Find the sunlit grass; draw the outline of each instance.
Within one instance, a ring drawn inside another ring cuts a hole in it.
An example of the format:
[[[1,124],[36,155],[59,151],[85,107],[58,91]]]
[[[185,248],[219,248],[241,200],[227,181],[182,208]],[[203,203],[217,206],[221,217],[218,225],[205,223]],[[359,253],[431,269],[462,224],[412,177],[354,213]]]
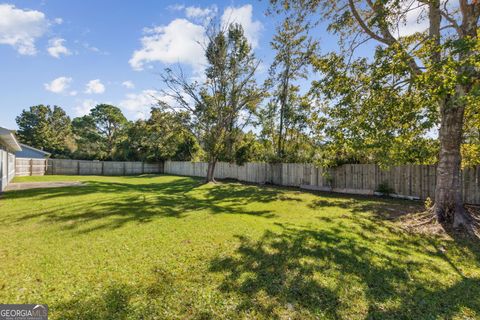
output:
[[[52,319],[135,319],[284,318],[399,319],[480,318],[480,250],[477,244],[463,240],[451,241],[404,233],[396,219],[403,213],[420,209],[420,203],[404,201],[310,193],[289,189],[244,185],[236,183],[204,184],[198,179],[168,176],[110,177],[47,176],[19,178],[15,181],[85,181],[85,186],[6,192],[0,201],[0,303],[47,303]]]

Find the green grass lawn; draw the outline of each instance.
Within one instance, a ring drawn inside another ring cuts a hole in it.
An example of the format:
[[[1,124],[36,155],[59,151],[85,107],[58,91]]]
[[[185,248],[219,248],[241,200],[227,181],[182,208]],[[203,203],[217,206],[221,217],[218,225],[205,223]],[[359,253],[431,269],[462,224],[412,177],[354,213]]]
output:
[[[480,319],[480,249],[478,244],[465,240],[454,241],[402,232],[397,219],[399,214],[421,209],[421,204],[416,202],[302,192],[292,189],[226,183],[203,185],[199,179],[170,176],[109,177],[47,176],[19,178],[15,181],[86,181],[86,186],[5,192],[0,198],[0,303],[45,303],[49,305],[51,319],[208,319],[212,318],[347,319]]]

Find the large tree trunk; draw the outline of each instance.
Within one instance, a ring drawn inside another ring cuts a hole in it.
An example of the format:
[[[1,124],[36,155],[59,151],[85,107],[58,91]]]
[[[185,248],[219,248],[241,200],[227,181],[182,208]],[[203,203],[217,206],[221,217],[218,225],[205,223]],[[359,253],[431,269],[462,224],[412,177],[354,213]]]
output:
[[[461,157],[460,150],[462,139],[464,113],[465,107],[459,98],[462,96],[463,90],[459,87],[455,96],[450,96],[441,102],[441,125],[439,133],[440,147],[439,161],[437,168],[437,177],[435,193],[435,202],[434,211],[439,222],[446,227],[452,227],[456,228],[462,226],[469,229],[471,223],[464,209],[463,203],[461,179]]]
[[[207,184],[209,182],[215,182],[214,176],[216,163],[217,163],[217,160],[210,160],[208,163],[207,173],[206,180]]]

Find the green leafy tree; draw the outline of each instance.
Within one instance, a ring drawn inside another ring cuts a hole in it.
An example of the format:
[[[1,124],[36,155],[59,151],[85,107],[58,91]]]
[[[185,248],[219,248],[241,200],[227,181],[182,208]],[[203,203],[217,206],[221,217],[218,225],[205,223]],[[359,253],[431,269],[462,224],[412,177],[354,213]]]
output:
[[[101,159],[105,158],[105,153],[104,155],[102,140],[97,130],[94,120],[91,116],[87,115],[86,116],[78,117],[73,119],[72,124],[74,138],[76,142],[77,148],[73,154],[73,157],[77,159]]]
[[[240,25],[235,23],[223,29],[212,28],[208,36],[208,43],[205,49],[205,53],[208,63],[205,74],[205,80],[199,83],[186,80],[182,73],[176,73],[169,69],[161,76],[167,88],[163,91],[164,95],[175,101],[174,105],[168,101],[160,101],[160,105],[176,110],[180,109],[189,113],[194,131],[206,155],[208,163],[207,182],[214,181],[215,164],[221,159],[233,159],[237,148],[238,136],[250,121],[252,113],[263,98],[263,92],[258,89],[254,76],[259,63],[256,59]]]
[[[79,148],[77,152],[78,155],[85,155],[89,158],[94,158],[104,160],[115,160],[119,156],[118,147],[126,138],[126,133],[129,123],[119,108],[111,105],[104,104],[100,104],[90,110],[89,115],[74,119],[73,123],[75,135]]]
[[[461,160],[461,146],[464,135],[465,111],[472,107],[480,94],[479,55],[478,23],[480,15],[480,1],[459,0],[452,5],[447,5],[439,0],[420,1],[350,0],[335,1],[329,0],[299,1],[284,1],[270,0],[277,7],[281,7],[301,13],[312,13],[311,19],[325,19],[329,21],[329,30],[339,35],[343,56],[350,57],[358,46],[368,41],[378,42],[377,54],[390,58],[377,60],[385,63],[379,68],[390,76],[398,90],[408,91],[411,86],[415,91],[427,94],[439,117],[439,151],[434,211],[438,221],[447,227],[465,227],[469,232],[473,232],[474,221],[464,209],[460,176]],[[414,9],[423,9],[426,13],[417,18],[428,23],[428,31],[403,36],[399,32],[404,27],[405,16]],[[391,58],[395,63],[387,63]],[[414,4],[419,8],[411,8]],[[392,107],[388,103],[385,108]]]
[[[130,126],[127,132],[128,139],[124,143],[122,149],[125,150],[125,159],[147,161],[175,160],[180,161],[190,161],[195,159],[200,151],[200,147],[189,127],[188,113],[183,112],[177,113],[165,111],[159,108],[152,108],[149,120],[138,120]]]
[[[275,57],[270,69],[269,86],[273,86],[272,98],[263,111],[260,118],[265,126],[264,130],[266,134],[270,133],[271,138],[275,140],[277,161],[285,161],[290,154],[286,149],[296,148],[293,146],[286,146],[287,143],[293,144],[297,142],[298,134],[302,134],[309,124],[310,104],[303,103],[299,93],[299,86],[295,84],[298,79],[307,79],[310,60],[317,50],[318,43],[308,36],[308,24],[304,24],[301,16],[287,15],[278,27],[271,43],[271,47],[275,50]]]
[[[70,119],[62,108],[57,106],[51,107],[47,105],[31,106],[28,110],[24,110],[16,119],[18,127],[17,136],[21,142],[39,149],[52,153],[53,156],[58,157],[68,156],[75,147],[73,140],[71,123]]]
[[[323,165],[331,166],[347,163],[375,163],[385,166],[409,163],[426,164],[435,163],[438,150],[436,143],[424,136],[437,124],[437,114],[428,93],[413,89],[407,90],[398,90],[396,80],[391,77],[390,67],[396,67],[400,72],[404,72],[395,59],[382,56],[379,52],[370,64],[365,58],[347,62],[344,56],[336,54],[330,54],[313,60],[313,67],[323,75],[322,80],[312,82],[311,93],[317,101],[322,101],[322,127],[328,139],[323,148],[323,154],[320,160]]]
[[[467,167],[480,166],[480,99],[476,100],[471,102],[470,106],[466,108],[465,119],[465,125],[464,142],[462,145],[462,166]]]

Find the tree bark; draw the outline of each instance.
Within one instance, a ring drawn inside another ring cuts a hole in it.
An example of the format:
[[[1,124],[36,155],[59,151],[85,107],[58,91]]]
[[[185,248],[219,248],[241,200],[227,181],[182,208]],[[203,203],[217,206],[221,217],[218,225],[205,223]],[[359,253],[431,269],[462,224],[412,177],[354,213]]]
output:
[[[445,100],[441,101],[441,126],[439,132],[440,147],[439,160],[437,168],[437,179],[436,183],[434,212],[439,222],[446,227],[450,227],[457,228],[462,226],[469,229],[472,224],[466,213],[463,205],[463,201],[461,179],[461,155],[460,150],[462,139],[465,105],[458,99],[462,96],[463,90],[459,85],[455,96],[448,96]]]
[[[280,96],[280,124],[278,142],[278,150],[277,154],[279,158],[279,160],[283,160],[284,156],[284,144],[285,136],[284,132],[285,112],[286,112],[289,95],[289,91],[290,69],[290,61],[289,58],[286,62],[286,69],[282,81],[282,90]]]
[[[217,160],[213,159],[215,160],[210,160],[208,163],[207,174],[206,179],[206,183],[211,182],[215,182],[214,174],[215,172],[215,168],[217,161]]]

